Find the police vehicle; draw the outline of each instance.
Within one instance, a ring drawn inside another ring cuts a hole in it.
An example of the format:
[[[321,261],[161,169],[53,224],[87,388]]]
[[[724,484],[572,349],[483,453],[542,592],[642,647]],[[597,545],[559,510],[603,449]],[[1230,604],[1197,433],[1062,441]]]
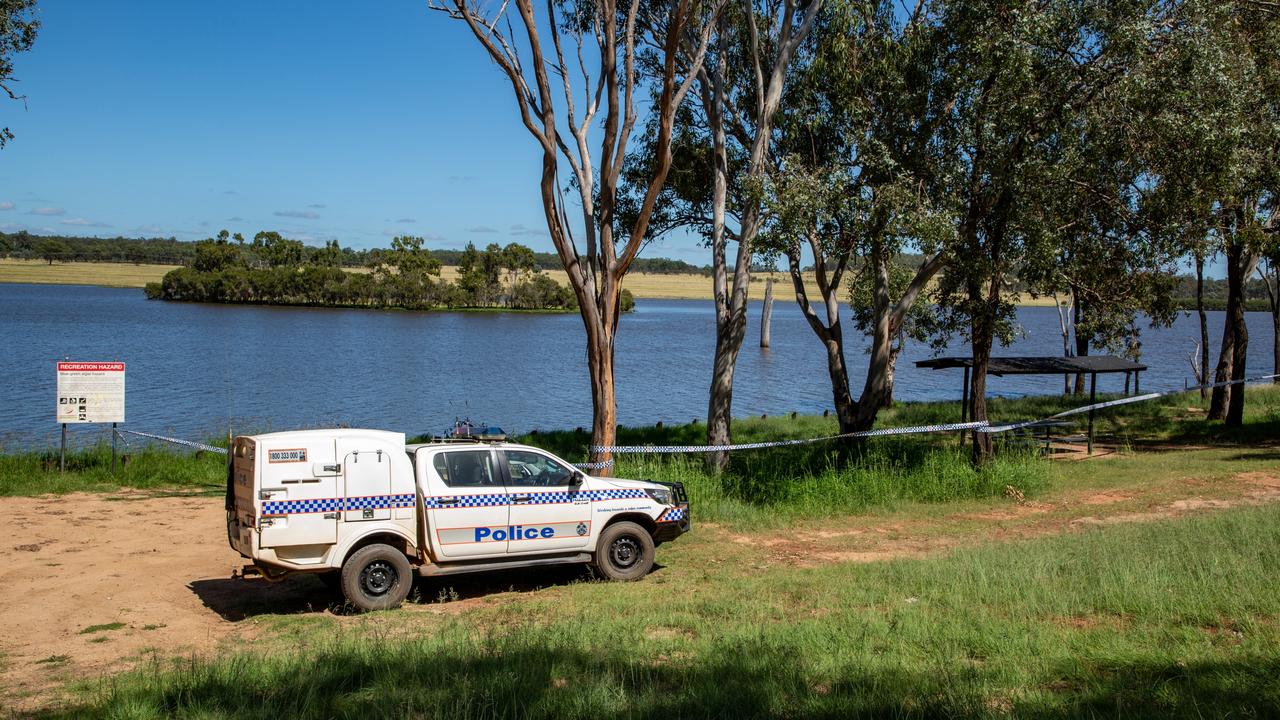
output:
[[[691,517],[683,485],[593,477],[539,448],[502,442],[444,441],[407,445],[403,433],[371,430],[337,429],[297,431],[235,437],[231,445],[226,494],[227,533],[231,547],[253,563],[249,568],[274,581],[289,573],[317,573],[329,584],[339,586],[350,604],[365,611],[398,607],[412,587],[414,573],[427,576],[568,563],[591,563],[604,578],[636,581],[651,571],[656,547],[688,531]]]

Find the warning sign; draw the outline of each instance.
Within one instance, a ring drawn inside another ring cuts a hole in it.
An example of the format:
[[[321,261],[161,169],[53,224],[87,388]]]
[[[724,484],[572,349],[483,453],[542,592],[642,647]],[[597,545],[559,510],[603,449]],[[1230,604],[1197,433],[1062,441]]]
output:
[[[57,362],[57,398],[56,415],[58,423],[108,423],[125,422],[125,362]]]

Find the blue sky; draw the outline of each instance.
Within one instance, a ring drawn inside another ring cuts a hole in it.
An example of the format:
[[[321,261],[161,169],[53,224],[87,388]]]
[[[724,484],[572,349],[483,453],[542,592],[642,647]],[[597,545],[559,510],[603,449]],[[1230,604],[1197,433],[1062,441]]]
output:
[[[192,241],[226,229],[247,234],[270,228],[314,245],[333,237],[352,247],[386,246],[394,234],[422,234],[433,248],[516,241],[550,252],[538,195],[540,152],[519,122],[508,84],[464,27],[427,8],[424,0],[365,3],[288,1],[218,3],[138,1],[125,3],[43,0],[39,11],[43,25],[33,51],[16,57],[14,76],[28,103],[0,103],[0,121],[17,136],[0,154],[0,229],[84,235],[171,236]],[[703,265],[708,259],[693,239],[658,242],[645,255],[676,257]]]

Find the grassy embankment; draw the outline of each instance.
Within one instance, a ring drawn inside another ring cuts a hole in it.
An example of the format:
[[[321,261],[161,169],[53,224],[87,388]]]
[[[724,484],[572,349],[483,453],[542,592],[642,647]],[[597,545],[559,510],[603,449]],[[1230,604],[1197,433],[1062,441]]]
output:
[[[1265,717],[1280,705],[1280,600],[1273,581],[1280,569],[1280,507],[1223,511],[1207,517],[1103,528],[1028,542],[962,549],[940,558],[798,568],[761,565],[747,547],[713,556],[677,542],[662,558],[675,569],[628,586],[584,581],[478,607],[461,616],[403,611],[359,618],[269,617],[253,652],[244,650],[216,660],[150,661],[144,668],[83,688],[80,704],[47,717],[348,717],[352,718],[845,717]]]
[[[1078,526],[1077,532],[1015,543],[941,542],[947,553],[861,564],[779,559],[753,541],[833,531],[857,534],[954,532],[991,525],[982,514],[1014,501],[974,499],[1003,494],[1007,483],[1060,509],[1079,502],[1081,488],[1121,495],[1182,477],[1213,498],[1228,478],[1242,472],[1277,474],[1280,463],[1280,390],[1252,386],[1245,428],[1232,430],[1201,420],[1199,396],[1189,395],[1104,412],[1099,431],[1129,451],[1099,462],[1049,464],[1011,446],[990,470],[973,472],[950,436],[872,440],[840,468],[826,445],[736,455],[734,471],[713,479],[693,459],[622,459],[620,474],[686,481],[695,506],[695,532],[659,552],[662,569],[640,584],[585,583],[561,572],[550,588],[469,606],[463,613],[403,611],[351,618],[311,612],[257,616],[252,650],[240,645],[211,659],[152,657],[134,671],[79,685],[72,705],[47,713],[51,717],[597,717],[609,714],[640,717],[979,717],[1008,715],[1064,717],[1263,717],[1280,708],[1280,598],[1274,580],[1280,568],[1280,507],[1243,507],[1190,518]],[[221,461],[176,454],[172,465],[139,478],[158,487],[164,473],[187,488],[220,490]],[[774,418],[738,422],[734,439],[795,437],[830,432],[832,423],[821,418]],[[0,486],[6,494],[75,489],[74,482],[41,485],[42,463],[6,457],[0,465]],[[994,402],[993,418],[1038,417],[1074,403],[1059,397]],[[954,404],[903,404],[885,416],[886,426],[953,419]],[[623,429],[622,442],[698,442],[700,427]],[[535,445],[581,454],[585,438],[571,432],[533,435]],[[96,455],[73,475],[91,489],[109,488]],[[425,590],[426,609],[457,596],[438,582]],[[872,513],[856,527],[836,515]],[[997,521],[1017,538],[1020,519]]]
[[[736,453],[730,471],[717,477],[707,473],[698,455],[625,455],[618,458],[618,476],[684,482],[701,518],[738,524],[771,526],[795,518],[819,518],[894,506],[906,502],[935,503],[1003,495],[1009,485],[1030,496],[1050,486],[1050,465],[1037,456],[1029,439],[997,435],[1002,450],[996,460],[984,469],[974,470],[955,433],[878,438],[845,448],[826,443]],[[114,476],[110,471],[110,448],[102,445],[67,453],[67,473],[58,472],[58,450],[0,454],[0,496],[112,490],[124,487],[143,489],[182,489],[217,494],[225,478],[223,456],[136,443],[126,450],[128,461]],[[1280,434],[1280,386],[1250,386],[1246,426],[1234,429],[1202,420],[1204,405],[1197,394],[1185,394],[1098,412],[1098,441],[1125,449],[1156,445],[1250,445],[1275,440]],[[834,418],[802,416],[740,419],[734,425],[735,443],[828,436],[838,431]],[[988,412],[993,422],[1042,418],[1084,402],[1070,397],[991,398]],[[631,445],[695,445],[705,443],[705,425],[696,424],[618,428],[618,443]],[[880,415],[879,427],[923,425],[954,422],[959,414],[956,402],[901,403]],[[590,434],[583,431],[538,432],[516,439],[548,449],[572,461],[584,460]],[[1075,418],[1083,432],[1084,415]]]
[[[143,288],[147,282],[159,282],[164,274],[177,266],[104,263],[57,263],[50,265],[44,262],[0,258],[0,283],[75,284]],[[664,274],[630,273],[624,285],[639,299],[711,299],[710,278],[694,274]],[[788,276],[779,272],[775,276],[775,296],[777,300],[791,302],[793,294]],[[759,299],[764,295],[764,273],[753,276],[751,297]],[[1019,303],[1024,305],[1053,306],[1053,299],[1023,297]],[[442,269],[442,279],[453,281],[458,277],[457,267],[447,266]],[[564,285],[568,279],[563,271],[550,270],[545,274]],[[819,297],[816,284],[810,279],[806,284],[811,298]],[[363,272],[363,269],[348,268],[352,272]]]

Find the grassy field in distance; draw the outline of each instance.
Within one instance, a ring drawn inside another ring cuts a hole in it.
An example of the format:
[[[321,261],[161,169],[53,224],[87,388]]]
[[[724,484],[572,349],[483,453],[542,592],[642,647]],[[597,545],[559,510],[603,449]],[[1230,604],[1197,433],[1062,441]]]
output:
[[[178,266],[119,263],[96,263],[78,262],[49,264],[43,261],[0,258],[0,283],[66,284],[140,288],[149,282],[159,282],[165,273]],[[637,299],[711,299],[711,279],[707,276],[692,274],[669,275],[663,274],[630,273],[624,281],[624,287],[632,292]],[[775,302],[794,303],[794,293],[789,275],[775,272]],[[767,273],[755,273],[752,278],[750,298],[763,299]],[[1018,304],[1029,306],[1053,306],[1053,298],[1033,298],[1022,295]],[[817,287],[810,277],[805,284],[811,302],[818,302],[819,295]],[[561,270],[548,270],[545,274],[562,284],[567,284],[566,274]],[[452,281],[458,277],[457,267],[445,266],[440,277]],[[346,268],[350,272],[362,272],[364,269]]]
[[[157,282],[169,271],[180,266],[124,263],[60,262],[51,265],[43,261],[0,258],[0,283],[63,284],[114,287],[140,288],[149,282]]]

